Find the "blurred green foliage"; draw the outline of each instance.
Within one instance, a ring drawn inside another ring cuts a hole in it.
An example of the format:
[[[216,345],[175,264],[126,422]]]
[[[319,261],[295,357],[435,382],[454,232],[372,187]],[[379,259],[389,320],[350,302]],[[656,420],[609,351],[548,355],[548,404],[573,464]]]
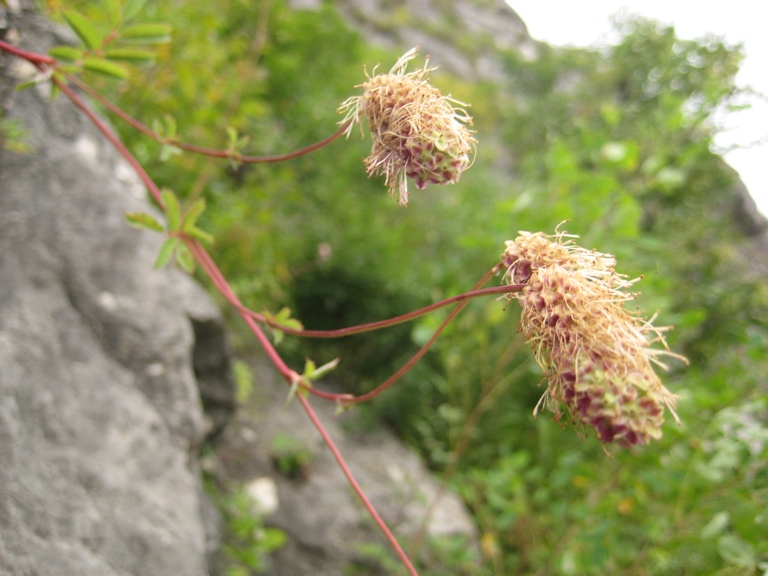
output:
[[[274,312],[287,304],[307,328],[333,328],[381,319],[472,288],[520,229],[550,232],[563,220],[584,246],[616,254],[620,273],[643,278],[640,305],[676,328],[668,337],[673,348],[691,358],[691,367],[674,366],[664,381],[678,395],[682,426],[667,425],[663,439],[646,448],[604,454],[599,444],[530,414],[541,393],[541,374],[516,330],[517,311],[496,301],[473,301],[408,377],[374,403],[375,412],[394,426],[463,497],[480,528],[482,561],[455,565],[453,574],[540,575],[760,574],[768,570],[768,412],[765,375],[768,371],[768,292],[743,255],[744,233],[734,224],[734,174],[712,150],[713,110],[729,103],[742,52],[714,37],[683,42],[670,27],[631,17],[620,22],[621,42],[598,50],[540,48],[534,60],[502,49],[505,76],[473,83],[440,71],[433,74],[436,86],[471,104],[479,141],[477,160],[458,185],[415,192],[406,211],[387,196],[383,182],[366,178],[361,164],[370,143],[354,136],[292,161],[274,165],[236,166],[186,154],[162,155],[162,147],[118,124],[123,138],[155,179],[184,199],[205,197],[208,207],[199,224],[215,236],[214,257],[244,303]],[[250,137],[245,154],[276,154],[311,144],[336,130],[335,108],[364,82],[363,66],[389,68],[401,53],[374,48],[344,23],[329,0],[314,10],[290,10],[282,0],[223,0],[214,3],[164,0],[146,4],[143,19],[173,23],[174,43],[162,48],[155,67],[135,71],[134,82],[98,87],[146,124],[172,116],[182,139],[200,145],[226,147],[228,127]],[[307,342],[287,337],[280,348],[298,367],[306,354],[320,363],[342,356],[336,380],[349,391],[365,391],[390,374],[427,339],[444,315],[438,313],[412,324],[336,342]],[[462,46],[472,45],[471,38],[442,33]],[[408,16],[396,11],[382,30]],[[443,574],[444,567],[427,565],[424,574]],[[85,13],[97,7],[72,1]],[[239,346],[252,346],[241,329]]]

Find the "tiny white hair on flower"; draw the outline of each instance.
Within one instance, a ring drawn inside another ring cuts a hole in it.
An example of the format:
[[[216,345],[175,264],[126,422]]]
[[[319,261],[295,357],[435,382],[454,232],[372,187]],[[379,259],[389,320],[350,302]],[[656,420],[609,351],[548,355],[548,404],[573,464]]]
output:
[[[397,196],[400,205],[407,206],[409,196],[407,178],[413,179],[417,189],[423,189],[429,184],[448,184],[457,182],[462,172],[471,166],[476,141],[467,127],[472,124],[472,118],[463,107],[467,105],[441,93],[427,81],[427,75],[436,68],[429,68],[429,56],[421,69],[406,74],[408,63],[416,57],[418,49],[413,48],[400,57],[388,73],[371,76],[366,71],[367,81],[357,86],[364,89],[363,95],[353,96],[341,104],[337,111],[345,117],[338,124],[347,125],[345,133],[348,138],[356,122],[363,133],[362,116],[367,117],[373,143],[371,152],[364,162],[368,176],[383,174],[391,195]]]
[[[582,248],[573,241],[575,237],[559,231],[553,237],[542,233],[519,232],[517,239],[508,242],[500,261],[506,270],[504,283],[524,285],[523,289],[506,297],[518,301],[522,308],[518,330],[524,334],[547,381],[547,389],[534,410],[534,416],[542,404],[551,410],[559,422],[564,412],[577,428],[591,427],[603,444],[615,442],[623,446],[646,444],[661,437],[664,407],[668,408],[675,419],[679,421],[674,410],[677,397],[665,388],[651,365],[667,368],[659,358],[666,356],[687,362],[684,358],[670,351],[662,335],[669,327],[653,327],[654,317],[646,320],[638,313],[631,313],[624,306],[626,302],[635,298],[636,294],[627,291],[638,279],[630,280],[615,271],[616,260],[612,255]]]

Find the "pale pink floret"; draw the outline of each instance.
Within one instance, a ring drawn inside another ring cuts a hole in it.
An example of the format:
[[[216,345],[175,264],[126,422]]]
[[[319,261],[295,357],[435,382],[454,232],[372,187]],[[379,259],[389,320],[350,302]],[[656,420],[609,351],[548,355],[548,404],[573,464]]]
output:
[[[647,443],[660,437],[664,407],[668,407],[677,420],[674,410],[676,397],[665,388],[653,369],[652,362],[663,367],[657,358],[662,355],[680,357],[668,351],[660,328],[627,311],[623,304],[635,295],[626,291],[634,282],[615,272],[613,256],[580,248],[562,232],[552,236],[522,232],[514,241],[509,241],[501,260],[506,269],[505,281],[509,284],[525,284],[523,291],[509,295],[520,303],[522,312],[519,328],[532,346],[537,361],[547,379],[547,389],[540,402],[553,411],[559,421],[565,413],[577,427],[591,427],[603,443],[616,442],[625,446]],[[661,349],[650,347],[655,342],[663,344]]]
[[[454,109],[453,104],[462,104],[448,97],[443,97],[438,89],[430,85],[426,78],[431,69],[427,67],[428,59],[423,69],[405,74],[407,63],[417,55],[415,48],[401,57],[389,73],[371,77],[363,84],[364,94],[350,98],[340,106],[339,112],[346,115],[341,124],[348,123],[347,136],[351,133],[352,126],[364,116],[368,119],[373,141],[371,153],[364,161],[369,176],[383,174],[392,195],[397,195],[400,205],[407,205],[408,197],[407,178],[414,179],[417,189],[423,189],[429,184],[447,184],[457,182],[462,172],[470,166],[475,140],[466,126],[471,124],[471,118],[463,109]]]

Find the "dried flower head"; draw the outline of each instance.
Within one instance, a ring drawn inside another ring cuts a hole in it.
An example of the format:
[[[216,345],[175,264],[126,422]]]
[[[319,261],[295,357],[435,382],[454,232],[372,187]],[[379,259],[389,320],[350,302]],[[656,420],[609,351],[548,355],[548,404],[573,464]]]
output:
[[[349,123],[346,132],[348,138],[354,124],[360,121],[363,115],[367,116],[373,141],[371,153],[364,161],[368,175],[383,174],[391,195],[397,194],[400,204],[406,206],[408,201],[407,177],[414,179],[418,189],[424,189],[428,183],[445,184],[457,182],[462,172],[470,166],[475,141],[467,127],[473,121],[464,109],[454,109],[453,104],[464,105],[460,102],[441,95],[440,91],[429,84],[426,78],[433,68],[428,68],[428,56],[423,69],[406,73],[407,63],[416,56],[417,48],[413,48],[399,59],[388,74],[368,76],[368,81],[358,87],[364,88],[364,95],[348,98],[339,108],[339,113],[346,115],[340,124]]]
[[[662,334],[665,329],[652,326],[652,321],[626,311],[624,304],[636,295],[626,291],[635,281],[614,272],[615,260],[613,256],[583,249],[567,238],[576,238],[561,232],[552,237],[541,233],[520,232],[515,241],[507,241],[501,264],[506,268],[505,283],[526,285],[522,291],[509,295],[520,303],[522,312],[519,328],[533,348],[537,362],[545,375],[548,387],[533,413],[544,403],[559,422],[564,412],[578,428],[590,426],[602,443],[616,442],[624,446],[647,443],[660,437],[664,407],[668,407],[678,422],[674,409],[676,397],[665,388],[654,371],[651,362],[667,369],[658,358],[665,355],[685,360],[669,351]],[[651,348],[652,343],[661,343],[663,348]]]

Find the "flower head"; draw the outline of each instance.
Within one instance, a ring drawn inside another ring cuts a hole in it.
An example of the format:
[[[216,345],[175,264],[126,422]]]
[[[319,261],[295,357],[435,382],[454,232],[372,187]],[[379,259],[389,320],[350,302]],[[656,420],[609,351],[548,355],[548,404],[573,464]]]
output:
[[[674,409],[676,397],[665,388],[654,371],[651,362],[665,368],[658,358],[663,355],[681,358],[668,350],[660,328],[625,309],[624,304],[636,296],[625,290],[635,283],[614,272],[615,260],[613,256],[583,249],[561,231],[554,236],[538,233],[520,232],[515,241],[508,241],[501,263],[506,267],[505,281],[509,284],[524,284],[523,290],[508,296],[517,300],[523,308],[519,328],[533,348],[536,359],[547,380],[547,389],[534,412],[544,403],[559,421],[565,413],[577,427],[592,427],[599,440],[605,443],[616,442],[624,446],[647,443],[660,437],[664,406],[668,407],[677,421]],[[655,341],[663,344],[661,349],[650,347]]]
[[[462,109],[454,109],[453,104],[464,105],[448,97],[442,96],[439,90],[428,83],[426,77],[433,68],[428,68],[428,57],[423,68],[406,74],[407,63],[416,56],[417,49],[413,48],[399,59],[389,73],[376,75],[360,86],[364,89],[363,95],[350,98],[339,107],[339,113],[346,114],[340,124],[348,124],[346,135],[350,134],[354,124],[366,115],[374,143],[371,152],[364,162],[369,176],[383,174],[391,194],[398,196],[400,205],[408,205],[407,177],[414,179],[418,189],[424,189],[428,183],[445,184],[457,182],[462,172],[470,166],[475,142],[467,125],[471,125],[472,118]]]

